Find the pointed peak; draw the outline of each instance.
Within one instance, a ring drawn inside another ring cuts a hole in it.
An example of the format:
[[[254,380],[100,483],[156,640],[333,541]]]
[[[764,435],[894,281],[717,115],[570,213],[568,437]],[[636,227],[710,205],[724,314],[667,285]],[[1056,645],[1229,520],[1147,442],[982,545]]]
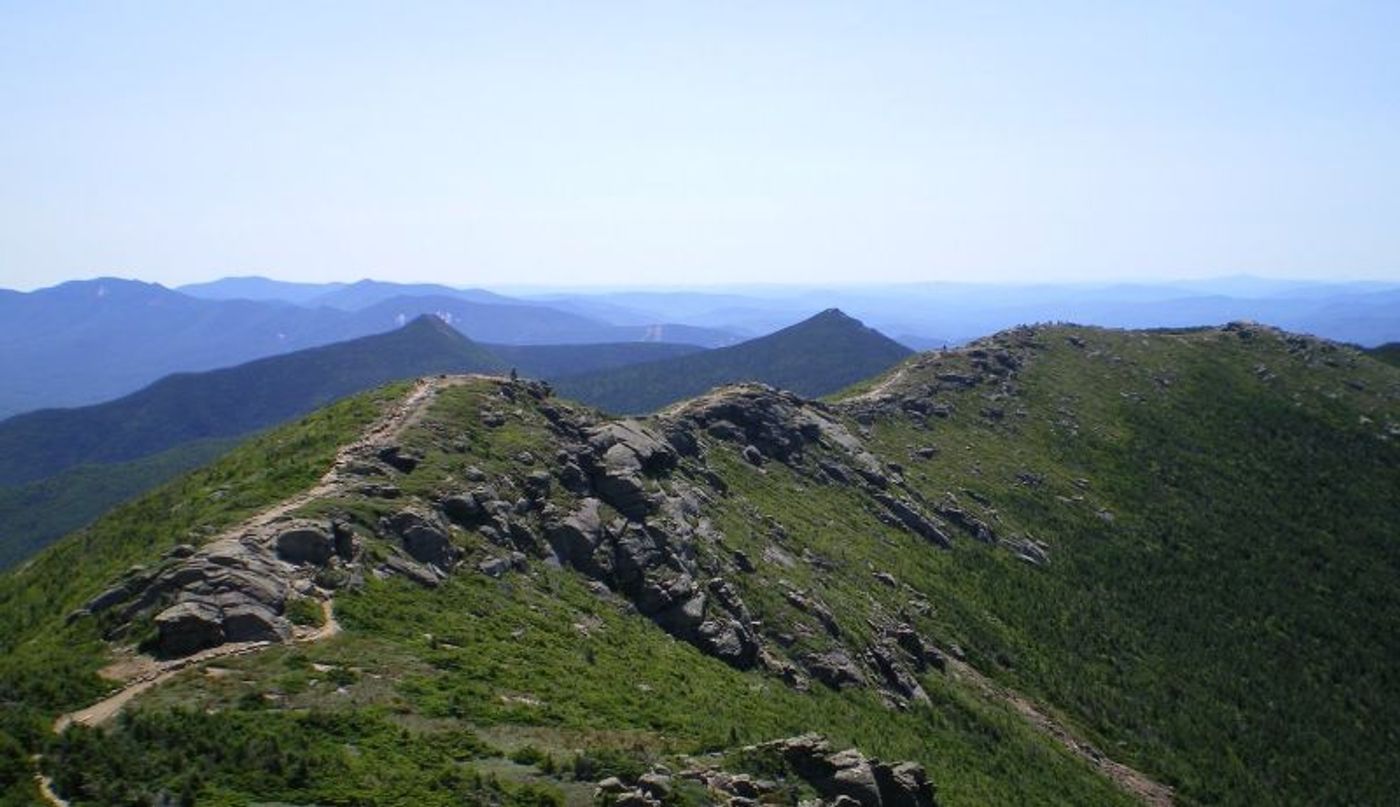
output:
[[[856,327],[864,327],[864,323],[857,319],[850,316],[838,308],[833,307],[820,312],[794,324],[791,328],[801,328],[815,326]]]
[[[411,327],[443,329],[451,330],[451,326],[439,315],[434,313],[423,313],[418,315],[406,323],[404,327]]]
[[[437,314],[425,313],[414,318],[403,325],[401,331],[408,333],[437,334],[443,336],[449,336],[453,339],[466,342],[470,341],[466,336],[452,326]]]

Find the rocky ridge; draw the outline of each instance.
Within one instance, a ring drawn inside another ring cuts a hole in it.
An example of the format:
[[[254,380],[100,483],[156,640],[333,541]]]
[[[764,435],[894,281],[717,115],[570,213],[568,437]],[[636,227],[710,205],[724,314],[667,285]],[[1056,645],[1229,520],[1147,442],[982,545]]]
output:
[[[920,390],[884,388],[838,405],[829,405],[755,383],[721,388],[643,420],[611,420],[554,397],[546,384],[479,377],[470,381],[490,387],[491,397],[478,416],[487,429],[503,425],[505,407],[529,407],[546,421],[555,455],[541,470],[532,456],[523,473],[495,477],[468,466],[455,486],[424,496],[401,496],[401,487],[423,462],[423,449],[409,449],[400,438],[442,389],[467,382],[465,377],[427,379],[395,419],[344,452],[318,488],[198,548],[179,546],[152,568],[134,570],[74,615],[96,615],[110,639],[132,638],[132,628],[151,620],[156,636],[146,647],[158,656],[177,657],[226,643],[288,640],[295,631],[292,605],[297,599],[326,600],[340,587],[361,585],[366,575],[400,576],[431,588],[463,568],[462,534],[474,533],[495,549],[470,568],[492,577],[527,570],[531,562],[560,563],[582,572],[672,635],[739,669],[762,668],[794,686],[875,687],[893,707],[927,699],[917,675],[944,666],[944,654],[905,620],[881,614],[867,618],[874,640],[856,640],[816,595],[790,587],[784,591],[785,602],[822,625],[830,645],[825,651],[788,652],[791,639],[750,609],[734,580],[752,562],[726,549],[725,537],[706,513],[727,485],[710,461],[711,452],[729,447],[755,468],[779,462],[816,483],[859,489],[882,521],[945,548],[960,534],[992,544],[1001,540],[989,522],[953,496],[929,503],[903,482],[900,466],[883,463],[865,448],[860,430],[873,414],[892,408],[932,417],[951,405],[938,399],[945,388],[987,385],[996,401],[1011,395],[1014,375],[1035,339],[1017,332],[1009,342],[970,348],[974,372],[940,373],[936,384]],[[349,512],[315,520],[295,515],[296,506],[326,500],[372,499],[382,514],[372,522]],[[1048,562],[1044,546],[1010,542],[1007,547],[1031,563]]]
[[[692,760],[679,772],[660,767],[627,782],[613,776],[600,782],[595,792],[595,803],[617,807],[659,807],[668,801],[680,781],[702,785],[710,802],[735,807],[750,807],[762,803],[786,802],[795,797],[815,807],[936,807],[936,791],[923,766],[913,762],[886,763],[866,756],[854,747],[836,752],[827,738],[813,733],[740,748],[730,761],[764,769],[765,776],[733,771],[726,760]],[[816,793],[817,799],[801,799],[807,789]]]

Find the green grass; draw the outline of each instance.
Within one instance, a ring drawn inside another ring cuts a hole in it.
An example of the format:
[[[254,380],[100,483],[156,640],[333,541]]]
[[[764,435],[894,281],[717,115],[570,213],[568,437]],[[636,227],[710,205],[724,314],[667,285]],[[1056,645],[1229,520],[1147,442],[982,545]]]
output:
[[[20,567],[0,577],[0,733],[34,749],[47,724],[57,713],[95,701],[108,687],[95,673],[106,663],[107,650],[91,617],[68,623],[64,617],[106,587],[128,567],[149,561],[178,542],[200,543],[224,527],[312,484],[327,468],[338,446],[357,435],[380,411],[385,402],[403,395],[404,386],[396,386],[343,401],[291,425],[252,439],[207,468],[190,473],[133,502],[116,509],[90,527],[66,537]],[[12,784],[0,779],[0,789]]]
[[[1001,707],[981,701],[947,681],[929,679],[934,704],[905,713],[890,712],[870,692],[796,692],[759,673],[741,673],[667,636],[646,620],[590,593],[574,573],[542,568],[528,576],[512,575],[500,580],[463,574],[430,592],[400,581],[374,582],[356,594],[337,598],[337,616],[348,633],[330,642],[228,661],[234,672],[214,678],[190,674],[143,700],[145,710],[161,715],[171,709],[220,710],[273,697],[285,712],[382,712],[415,729],[474,731],[485,736],[506,730],[559,761],[581,751],[597,754],[620,750],[648,762],[673,754],[705,752],[815,730],[889,759],[916,758],[928,764],[945,803],[1127,804],[1131,801]],[[328,667],[354,666],[355,681],[342,696],[325,674],[307,672],[313,663]],[[272,791],[248,790],[263,797]]]
[[[1396,366],[1400,366],[1400,343],[1396,342],[1391,342],[1372,348],[1366,350],[1365,352],[1372,357],[1380,361]]]
[[[496,753],[468,731],[409,731],[375,710],[295,713],[266,707],[254,699],[216,714],[177,709],[124,714],[116,731],[72,729],[51,743],[48,754],[56,788],[77,806],[143,803],[164,792],[187,804],[242,805],[265,800],[333,805],[403,804],[450,805],[489,803],[525,807],[562,804],[560,795],[552,789],[533,785],[505,784],[481,775],[470,762]]]

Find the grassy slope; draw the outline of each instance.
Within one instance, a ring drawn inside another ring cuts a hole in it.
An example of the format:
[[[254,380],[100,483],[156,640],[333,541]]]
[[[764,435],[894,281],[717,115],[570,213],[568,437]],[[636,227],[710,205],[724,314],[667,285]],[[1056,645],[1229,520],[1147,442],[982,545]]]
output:
[[[960,397],[958,415],[924,432],[901,418],[877,424],[876,439],[892,457],[915,445],[936,444],[943,454],[911,471],[911,479],[931,498],[971,488],[995,502],[1003,534],[1032,533],[1052,545],[1052,565],[1039,570],[972,545],[951,553],[952,568],[926,582],[949,604],[947,634],[965,643],[978,666],[1063,709],[1118,753],[1177,785],[1186,801],[1209,803],[1381,803],[1396,785],[1389,752],[1400,742],[1400,679],[1393,666],[1400,653],[1400,540],[1400,447],[1379,435],[1400,419],[1400,374],[1365,359],[1307,366],[1270,335],[1247,341],[1221,331],[1150,335],[1081,330],[1089,349],[1070,347],[1061,331],[1045,336],[1048,353],[1022,375],[1017,405],[1031,414],[1000,425],[975,416],[978,392]],[[1041,488],[1017,483],[1023,470],[1046,475]]]
[[[404,387],[396,386],[342,401],[294,423],[251,440],[207,468],[189,474],[106,515],[94,525],[66,537],[20,567],[0,577],[0,757],[19,746],[34,748],[54,714],[94,701],[107,687],[95,674],[108,656],[90,619],[65,626],[65,615],[105,588],[130,565],[149,561],[177,542],[198,542],[218,529],[312,484],[325,470],[338,447],[356,435],[378,414],[384,401],[402,394]],[[16,783],[0,780],[0,794]],[[20,783],[18,793],[27,793],[27,782]],[[4,759],[0,759],[0,772],[7,771]]]
[[[740,673],[674,640],[619,601],[593,595],[576,574],[536,563],[530,573],[497,581],[465,571],[437,590],[423,590],[402,581],[370,582],[363,590],[338,596],[337,613],[347,632],[334,641],[222,661],[236,672],[213,678],[194,671],[142,698],[135,716],[113,734],[83,732],[48,751],[67,794],[89,794],[74,803],[95,803],[126,786],[197,791],[206,799],[271,798],[294,802],[340,803],[347,789],[370,801],[411,800],[435,804],[447,797],[473,798],[455,786],[444,791],[438,772],[455,767],[440,749],[444,736],[481,735],[509,748],[529,742],[564,762],[580,748],[594,754],[617,748],[628,758],[645,759],[676,751],[695,752],[817,729],[876,753],[927,762],[948,804],[1020,803],[1128,803],[1124,795],[998,705],[987,703],[949,680],[929,679],[935,705],[896,715],[870,692],[795,692],[757,673]],[[468,463],[496,474],[524,471],[521,450],[541,455],[551,442],[542,417],[529,408],[517,409],[505,426],[489,430],[476,419],[493,387],[482,383],[445,392],[430,417],[405,440],[427,452],[420,469],[401,480],[405,494],[425,494],[453,484]],[[305,708],[315,716],[352,710],[363,723],[347,728],[342,722],[300,742],[282,741],[277,755],[267,749],[267,725],[280,726]],[[263,719],[220,721],[221,752],[194,742],[210,710],[254,711]],[[387,503],[350,500],[312,505],[310,511],[348,510],[371,522]],[[308,754],[334,776],[296,776]],[[472,565],[486,548],[475,534],[461,534]],[[543,777],[537,772],[525,775],[567,790],[569,777]],[[509,799],[534,798],[538,792],[512,790]],[[398,740],[387,747],[381,737],[391,728]],[[463,758],[471,772],[486,763]],[[347,741],[358,749],[351,760],[344,751]]]
[[[1376,359],[1396,366],[1400,366],[1400,343],[1395,342],[1391,342],[1372,348],[1367,349],[1366,353]]]

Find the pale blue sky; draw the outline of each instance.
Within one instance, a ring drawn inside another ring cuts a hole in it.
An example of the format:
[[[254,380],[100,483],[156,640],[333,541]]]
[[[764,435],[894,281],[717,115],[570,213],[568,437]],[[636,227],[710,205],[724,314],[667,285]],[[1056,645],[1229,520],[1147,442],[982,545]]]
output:
[[[844,3],[23,3],[0,0],[0,286],[25,288],[106,273],[176,283],[251,272],[304,281],[375,277],[477,285],[516,284],[1165,279],[1244,272],[1277,276],[1400,278],[1400,2]]]

